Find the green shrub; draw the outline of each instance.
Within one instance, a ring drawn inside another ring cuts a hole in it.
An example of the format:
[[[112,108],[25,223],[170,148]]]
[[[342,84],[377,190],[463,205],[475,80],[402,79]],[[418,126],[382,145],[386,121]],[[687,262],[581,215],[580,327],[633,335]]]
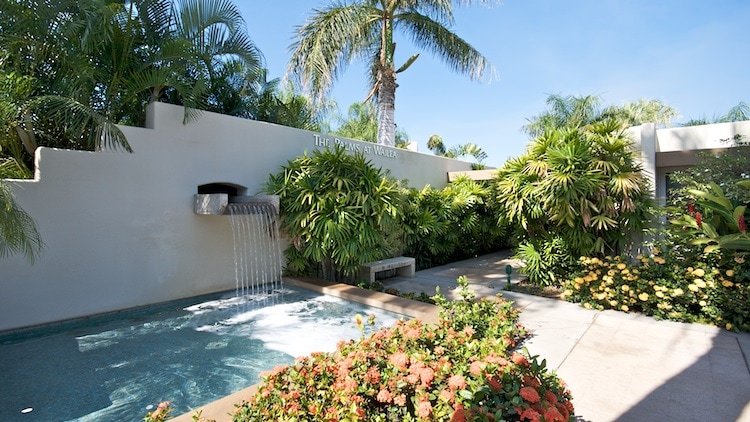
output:
[[[360,154],[350,155],[341,146],[332,149],[316,150],[310,155],[304,155],[288,162],[278,174],[269,176],[266,192],[280,196],[282,228],[291,239],[291,246],[286,250],[288,271],[298,274],[315,275],[331,280],[353,281],[360,264],[384,258],[395,251],[399,244],[397,240],[401,236],[398,224],[401,219],[399,185],[381,170],[374,167]]]
[[[528,254],[540,254],[538,268],[526,268],[531,279],[553,284],[555,280],[546,273],[557,265],[540,265],[549,262],[555,263],[566,259],[542,256],[548,252],[556,255],[569,256],[619,254],[628,249],[633,239],[648,224],[651,201],[647,183],[635,158],[631,143],[624,134],[619,123],[613,119],[578,127],[548,130],[532,141],[524,155],[508,161],[498,172],[495,184],[500,212],[500,220],[516,227],[520,245],[527,245]],[[559,238],[561,243],[555,244],[553,238]],[[562,244],[567,251],[560,250]],[[553,274],[558,277],[566,274]]]
[[[573,409],[569,393],[555,376],[547,371],[544,364],[512,350],[523,334],[516,322],[517,314],[508,303],[485,300],[476,301],[464,291],[465,300],[452,302],[437,298],[442,308],[438,325],[427,325],[417,320],[397,323],[394,327],[378,331],[366,338],[340,343],[336,352],[331,354],[317,353],[299,360],[292,366],[278,368],[265,376],[257,392],[249,401],[239,405],[234,417],[235,421],[280,420],[327,421],[331,420],[404,421],[429,420],[445,421],[488,420],[532,420],[565,421],[572,420]]]
[[[531,283],[540,286],[559,286],[566,276],[578,269],[576,259],[571,254],[563,239],[559,236],[550,235],[526,240],[518,246],[516,257],[524,261],[524,272]]]
[[[686,322],[702,322],[744,331],[750,331],[750,267],[747,263],[748,253],[735,253],[723,255],[718,253],[692,255],[683,253],[679,247],[662,252],[659,248],[654,248],[651,256],[638,256],[637,261],[631,263],[620,257],[584,257],[580,259],[584,269],[565,283],[563,297],[574,302],[581,302],[585,308],[601,309],[615,309],[627,312],[636,311],[660,318]]]
[[[497,224],[496,212],[489,186],[466,178],[460,178],[444,188],[437,189],[427,186],[420,190],[410,188],[405,192],[403,228],[405,233],[404,242],[406,255],[415,257],[417,269],[427,268],[493,251],[506,245],[507,228]]]

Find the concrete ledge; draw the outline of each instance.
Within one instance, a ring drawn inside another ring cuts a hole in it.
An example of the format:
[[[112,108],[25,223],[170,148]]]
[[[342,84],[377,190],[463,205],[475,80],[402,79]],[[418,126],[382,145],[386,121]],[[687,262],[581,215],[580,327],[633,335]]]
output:
[[[407,299],[385,293],[372,291],[345,284],[332,282],[311,278],[285,278],[284,283],[332,296],[397,313],[410,317],[417,318],[426,322],[437,322],[438,311],[436,306],[422,302]],[[202,418],[219,422],[230,421],[237,405],[244,401],[249,400],[257,390],[257,384],[244,389],[176,417],[169,420],[177,422],[192,422],[195,414],[199,411]]]

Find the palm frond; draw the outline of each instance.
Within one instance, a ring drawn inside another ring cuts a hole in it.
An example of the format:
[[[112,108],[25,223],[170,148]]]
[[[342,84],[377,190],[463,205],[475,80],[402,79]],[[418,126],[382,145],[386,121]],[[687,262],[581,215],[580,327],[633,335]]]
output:
[[[32,263],[34,262],[42,248],[43,244],[35,223],[31,217],[15,203],[12,193],[9,186],[4,181],[0,180],[0,258],[4,258],[11,255],[18,254],[22,254]]]
[[[414,12],[406,12],[396,15],[394,28],[404,27],[416,45],[434,53],[456,72],[468,75],[472,80],[481,79],[490,66],[488,60],[471,45],[441,23],[425,15]]]
[[[288,70],[317,101],[329,90],[333,82],[346,65],[366,51],[372,52],[371,46],[379,42],[377,23],[382,15],[382,11],[373,6],[365,4],[344,4],[338,3],[324,9],[315,9],[312,16],[307,23],[297,28],[296,40],[290,48],[292,52]]]
[[[121,149],[132,153],[132,149],[128,143],[126,137],[116,125],[105,117],[95,111],[88,106],[69,98],[49,95],[37,97],[29,101],[24,108],[32,112],[43,110],[44,118],[59,122],[66,122],[68,131],[83,138],[83,142],[96,150],[109,149],[116,150]]]

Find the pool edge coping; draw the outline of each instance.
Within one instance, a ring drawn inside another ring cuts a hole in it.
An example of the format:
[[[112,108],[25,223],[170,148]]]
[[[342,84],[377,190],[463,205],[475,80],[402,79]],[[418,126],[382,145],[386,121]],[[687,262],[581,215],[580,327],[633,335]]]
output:
[[[425,322],[433,322],[437,320],[437,306],[404,298],[386,293],[369,290],[346,284],[333,282],[312,278],[284,277],[284,283],[373,307],[419,319]],[[236,409],[235,405],[245,401],[257,391],[257,384],[255,384],[177,416],[168,420],[175,422],[193,422],[193,416],[200,412],[200,417],[218,422],[230,421],[232,414]]]

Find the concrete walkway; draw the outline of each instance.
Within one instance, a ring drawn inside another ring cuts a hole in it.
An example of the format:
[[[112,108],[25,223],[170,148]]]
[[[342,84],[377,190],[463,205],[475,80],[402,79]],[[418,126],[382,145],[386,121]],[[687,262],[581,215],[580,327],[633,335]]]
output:
[[[531,354],[546,359],[548,367],[557,371],[573,393],[576,413],[582,421],[750,421],[750,334],[736,334],[711,326],[660,321],[645,316],[612,311],[592,311],[563,301],[504,291],[506,277],[505,268],[508,263],[515,268],[512,281],[518,281],[518,263],[508,259],[508,252],[489,255],[417,272],[416,278],[394,278],[386,280],[385,285],[404,291],[434,293],[436,285],[449,297],[456,286],[455,281],[458,276],[466,274],[476,294],[483,296],[501,293],[522,310],[520,320],[533,334],[525,344]]]

